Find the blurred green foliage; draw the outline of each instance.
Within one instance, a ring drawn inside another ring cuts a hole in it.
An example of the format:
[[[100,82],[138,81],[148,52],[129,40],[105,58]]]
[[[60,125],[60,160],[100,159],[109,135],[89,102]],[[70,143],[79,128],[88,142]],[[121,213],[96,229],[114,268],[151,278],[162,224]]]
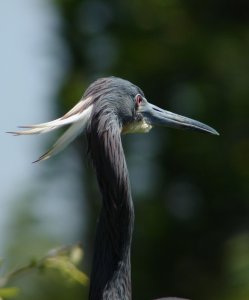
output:
[[[15,297],[20,293],[20,289],[16,287],[9,287],[9,283],[13,282],[16,278],[23,277],[29,273],[36,271],[37,272],[43,273],[47,272],[51,269],[57,270],[70,282],[77,282],[85,286],[88,284],[88,277],[81,271],[77,267],[83,256],[82,248],[78,245],[74,245],[70,246],[65,246],[53,249],[50,250],[46,255],[41,258],[37,260],[32,259],[29,263],[21,267],[17,267],[0,277],[0,299],[6,299]],[[32,284],[32,278],[33,277],[29,278],[29,283]]]
[[[61,16],[61,27],[56,33],[64,41],[65,51],[59,60],[68,67],[62,83],[59,87],[55,111],[56,116],[66,111],[79,99],[90,82],[99,77],[113,75],[125,78],[140,86],[144,91],[148,100],[162,107],[207,123],[217,129],[221,134],[219,138],[193,133],[162,129],[155,129],[148,135],[125,136],[123,140],[131,177],[136,213],[136,220],[132,256],[133,299],[151,299],[170,295],[203,300],[249,300],[249,100],[249,3],[245,1],[190,1],[168,0],[104,1],[54,0],[54,6]],[[75,145],[81,155],[73,157],[80,166],[78,183],[84,186],[87,215],[82,208],[82,218],[88,218],[81,237],[85,242],[87,262],[91,260],[95,226],[100,202],[93,171],[85,165],[81,138]],[[46,297],[38,288],[35,299],[86,299],[87,290],[74,288],[67,291],[46,285]],[[59,168],[54,162],[54,176],[59,176],[60,170],[65,170],[62,157],[68,155],[66,150],[59,159]],[[80,193],[77,200],[82,203],[84,197]]]

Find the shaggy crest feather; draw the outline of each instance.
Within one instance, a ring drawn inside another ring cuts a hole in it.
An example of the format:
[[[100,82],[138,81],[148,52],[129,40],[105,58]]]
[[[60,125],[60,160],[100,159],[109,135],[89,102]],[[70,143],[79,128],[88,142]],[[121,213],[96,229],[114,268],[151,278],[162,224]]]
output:
[[[59,128],[66,125],[72,124],[56,142],[52,146],[48,151],[38,158],[35,162],[42,161],[40,160],[45,160],[58,153],[68,146],[86,127],[88,121],[90,117],[92,110],[92,106],[91,101],[92,97],[88,97],[85,101],[84,99],[79,102],[68,112],[62,117],[52,121],[44,123],[32,125],[18,126],[21,128],[25,128],[25,130],[16,131],[8,132],[17,136],[22,135],[28,135],[39,134],[49,132]]]

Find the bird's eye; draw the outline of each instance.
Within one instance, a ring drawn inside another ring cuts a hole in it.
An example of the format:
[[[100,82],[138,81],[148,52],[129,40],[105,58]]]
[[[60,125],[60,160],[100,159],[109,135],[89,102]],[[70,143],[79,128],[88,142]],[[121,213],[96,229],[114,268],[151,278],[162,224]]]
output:
[[[139,94],[138,93],[135,97],[135,99],[136,107],[137,107],[142,103],[143,99],[143,97]]]

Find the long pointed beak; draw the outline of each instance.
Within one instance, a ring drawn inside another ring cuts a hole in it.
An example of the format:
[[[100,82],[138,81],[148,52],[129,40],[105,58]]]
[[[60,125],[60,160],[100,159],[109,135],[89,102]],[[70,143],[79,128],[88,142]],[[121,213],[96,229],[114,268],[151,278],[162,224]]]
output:
[[[195,120],[176,114],[162,109],[154,105],[149,103],[146,101],[144,105],[141,105],[140,109],[140,113],[142,114],[145,119],[147,123],[151,124],[153,126],[162,126],[190,130],[203,132],[215,135],[219,135],[219,134],[216,130],[209,126],[205,124]]]

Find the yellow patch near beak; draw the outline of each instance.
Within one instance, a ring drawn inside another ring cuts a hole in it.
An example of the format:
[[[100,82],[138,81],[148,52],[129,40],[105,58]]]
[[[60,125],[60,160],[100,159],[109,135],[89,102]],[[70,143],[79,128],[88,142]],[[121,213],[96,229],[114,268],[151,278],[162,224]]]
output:
[[[126,125],[122,128],[122,134],[135,133],[145,133],[149,132],[152,128],[152,125],[151,125],[147,123],[143,120],[142,120],[138,122],[133,122]]]

